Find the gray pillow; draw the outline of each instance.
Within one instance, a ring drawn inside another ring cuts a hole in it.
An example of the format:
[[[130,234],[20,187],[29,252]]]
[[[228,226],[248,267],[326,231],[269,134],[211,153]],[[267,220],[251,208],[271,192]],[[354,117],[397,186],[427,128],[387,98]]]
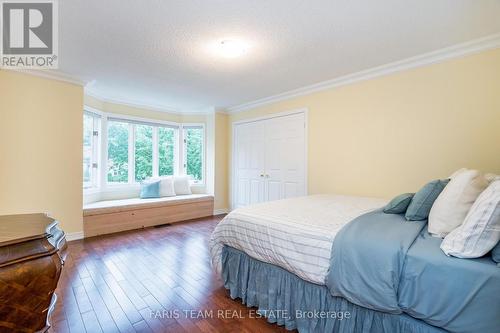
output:
[[[500,263],[500,242],[498,242],[491,252],[492,259],[497,263]]]
[[[428,219],[429,214],[431,209],[434,202],[450,180],[446,179],[444,180],[435,180],[430,182],[425,185],[415,194],[410,203],[407,209],[405,216],[408,221],[417,221],[424,220]]]
[[[383,209],[384,213],[391,214],[400,214],[405,213],[407,209],[410,204],[415,193],[405,193],[397,196],[390,201]]]

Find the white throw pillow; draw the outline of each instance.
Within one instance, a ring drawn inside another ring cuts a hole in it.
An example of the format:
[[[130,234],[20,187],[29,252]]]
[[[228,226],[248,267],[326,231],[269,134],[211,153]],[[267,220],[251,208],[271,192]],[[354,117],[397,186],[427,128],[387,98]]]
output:
[[[192,194],[190,187],[189,178],[188,176],[174,176],[174,186],[176,195],[183,195]]]
[[[160,185],[160,196],[162,197],[166,197],[175,196],[176,194],[174,187],[174,181],[172,177],[171,176],[167,176],[165,177],[160,177],[161,180]]]
[[[480,195],[474,203],[466,217],[464,223],[446,236],[441,244],[441,248],[445,254],[461,258],[477,258],[484,255],[494,248],[500,239],[500,179],[491,183]]]
[[[460,169],[459,169],[452,174],[447,178],[451,178],[450,179],[457,177],[456,176],[459,174],[465,171],[467,171],[467,168],[462,168]]]
[[[488,183],[482,174],[476,170],[463,169],[459,172],[454,174],[450,181],[438,197],[434,203],[429,214],[428,225],[429,232],[434,236],[443,237],[462,224],[472,205],[483,190],[487,187]]]
[[[175,196],[176,194],[174,187],[174,181],[172,176],[163,176],[161,177],[155,177],[149,178],[145,181],[148,182],[160,181],[160,197],[166,197]]]

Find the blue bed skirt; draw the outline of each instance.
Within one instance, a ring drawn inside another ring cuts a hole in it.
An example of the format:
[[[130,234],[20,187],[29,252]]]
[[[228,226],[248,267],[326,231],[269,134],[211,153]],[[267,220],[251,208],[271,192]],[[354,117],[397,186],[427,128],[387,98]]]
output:
[[[240,298],[248,307],[258,307],[258,313],[267,318],[268,322],[277,324],[289,330],[297,329],[301,333],[331,333],[335,332],[346,333],[350,332],[355,333],[365,332],[370,333],[387,332],[396,333],[401,332],[426,333],[445,332],[438,328],[404,314],[399,315],[380,312],[355,305],[340,297],[332,297],[326,286],[317,285],[303,280],[291,273],[277,266],[259,261],[236,249],[225,246],[222,253],[223,279],[225,288],[229,290],[232,299]]]

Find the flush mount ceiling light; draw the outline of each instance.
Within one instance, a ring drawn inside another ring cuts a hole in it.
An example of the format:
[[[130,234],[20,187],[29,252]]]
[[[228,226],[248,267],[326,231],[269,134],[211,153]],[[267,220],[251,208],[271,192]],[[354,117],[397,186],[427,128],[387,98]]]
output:
[[[219,51],[220,55],[226,58],[235,58],[239,57],[243,55],[247,52],[248,48],[248,45],[242,41],[238,40],[231,39],[227,39],[221,41],[218,46]]]

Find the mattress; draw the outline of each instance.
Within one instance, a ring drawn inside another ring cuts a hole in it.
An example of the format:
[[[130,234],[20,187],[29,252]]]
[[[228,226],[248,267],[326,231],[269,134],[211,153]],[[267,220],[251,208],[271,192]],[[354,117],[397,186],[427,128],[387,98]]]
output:
[[[334,195],[315,195],[263,203],[237,209],[226,216],[216,227],[210,239],[210,252],[213,265],[219,274],[222,270],[221,257],[224,244],[242,251],[255,259],[281,267],[307,281],[318,284],[324,285],[329,268],[332,244],[337,232],[346,224],[355,218],[385,205],[387,200],[374,198]]]

